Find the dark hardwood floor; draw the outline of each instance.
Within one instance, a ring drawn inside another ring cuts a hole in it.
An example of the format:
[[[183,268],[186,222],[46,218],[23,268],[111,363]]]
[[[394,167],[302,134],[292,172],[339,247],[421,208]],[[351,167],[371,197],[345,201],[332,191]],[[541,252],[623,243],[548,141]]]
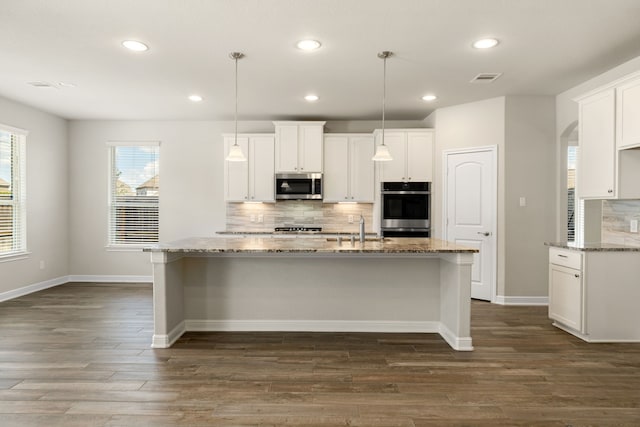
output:
[[[0,426],[10,426],[276,426],[615,426],[640,426],[640,344],[587,344],[551,326],[544,307],[504,307],[476,301],[472,305],[472,330],[475,352],[455,352],[436,334],[286,333],[188,333],[170,349],[151,349],[152,314],[150,285],[67,284],[0,304]]]

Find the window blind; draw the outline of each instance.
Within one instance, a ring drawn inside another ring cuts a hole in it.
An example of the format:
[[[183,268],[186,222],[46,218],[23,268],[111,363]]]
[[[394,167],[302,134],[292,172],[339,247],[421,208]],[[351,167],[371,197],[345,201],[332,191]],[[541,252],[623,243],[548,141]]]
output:
[[[159,234],[159,143],[150,143],[146,142],[138,143],[124,142],[122,143],[109,143],[110,159],[109,198],[109,218],[108,243],[113,246],[124,245],[144,245],[158,242]]]
[[[11,128],[0,126],[0,256],[12,255],[26,252],[27,241],[26,236],[26,196],[25,149],[26,133],[22,134]]]

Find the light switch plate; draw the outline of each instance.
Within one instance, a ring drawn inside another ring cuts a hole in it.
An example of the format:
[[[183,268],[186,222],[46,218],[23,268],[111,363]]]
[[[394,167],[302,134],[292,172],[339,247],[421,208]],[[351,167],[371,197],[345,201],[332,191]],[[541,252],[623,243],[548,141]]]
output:
[[[634,219],[630,221],[630,232],[634,233],[638,233],[638,220],[636,219]]]

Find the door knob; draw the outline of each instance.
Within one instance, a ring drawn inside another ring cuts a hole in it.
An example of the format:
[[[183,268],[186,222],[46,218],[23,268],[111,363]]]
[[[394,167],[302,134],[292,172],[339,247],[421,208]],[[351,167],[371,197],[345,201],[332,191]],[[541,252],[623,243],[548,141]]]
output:
[[[492,234],[489,232],[477,232],[477,234],[482,235],[486,237],[490,236]]]

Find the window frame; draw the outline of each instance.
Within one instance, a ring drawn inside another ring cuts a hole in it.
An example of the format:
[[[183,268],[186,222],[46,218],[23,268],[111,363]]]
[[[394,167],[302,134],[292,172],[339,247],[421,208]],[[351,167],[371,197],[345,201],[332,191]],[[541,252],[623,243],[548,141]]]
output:
[[[0,200],[0,204],[7,206],[13,206],[13,213],[12,230],[13,242],[11,250],[0,252],[0,262],[20,259],[24,259],[28,254],[27,223],[27,183],[26,140],[29,132],[26,130],[2,124],[0,124],[0,130],[11,135],[10,139],[12,147],[11,163],[15,165],[11,170],[11,178],[12,198],[10,202]]]
[[[157,147],[157,156],[158,166],[156,172],[159,177],[160,171],[159,163],[160,159],[160,141],[107,141],[108,155],[107,193],[107,213],[106,248],[109,251],[137,251],[155,244],[159,243],[159,221],[160,217],[159,200],[159,195],[158,193],[157,210],[158,208],[157,217],[158,221],[157,230],[158,239],[156,241],[144,242],[132,242],[130,243],[117,241],[116,237],[111,233],[118,227],[113,224],[114,204],[117,203],[114,199],[114,190],[113,186],[114,180],[116,148],[121,147]]]

